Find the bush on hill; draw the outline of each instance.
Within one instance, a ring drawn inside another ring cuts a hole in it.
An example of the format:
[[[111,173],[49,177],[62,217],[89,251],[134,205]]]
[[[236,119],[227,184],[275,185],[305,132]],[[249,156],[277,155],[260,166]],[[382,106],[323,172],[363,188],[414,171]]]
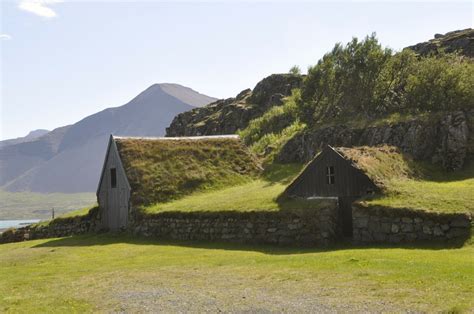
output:
[[[394,54],[392,50],[382,47],[374,34],[361,41],[355,38],[345,46],[338,44],[315,65],[310,67],[301,88],[293,90],[292,95],[286,98],[284,104],[270,109],[260,117],[255,119],[240,133],[246,143],[259,153],[274,151],[295,134],[306,127],[315,128],[332,122],[343,123],[352,123],[356,121],[370,121],[383,120],[394,115],[405,116],[418,116],[440,111],[474,109],[474,63],[472,59],[453,54],[437,53],[439,54],[423,57],[408,49]]]
[[[300,119],[310,125],[323,120],[343,116],[350,116],[359,115],[367,117],[379,116],[395,112],[417,112],[450,110],[474,108],[474,64],[471,59],[458,56],[454,54],[440,54],[436,56],[420,57],[410,50],[405,50],[394,55],[391,50],[381,46],[373,34],[360,42],[355,38],[345,46],[337,44],[331,52],[326,54],[317,64],[309,69],[308,74],[304,81],[301,100],[298,104]]]

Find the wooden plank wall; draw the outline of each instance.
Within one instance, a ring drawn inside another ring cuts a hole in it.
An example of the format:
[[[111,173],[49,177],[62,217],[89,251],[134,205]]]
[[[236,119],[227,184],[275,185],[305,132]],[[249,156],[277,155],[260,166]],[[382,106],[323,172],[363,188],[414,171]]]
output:
[[[326,149],[310,164],[295,182],[295,184],[288,190],[288,194],[292,196],[307,197],[315,196],[328,197],[335,196],[339,197],[358,196],[365,195],[369,189],[377,189],[368,177],[359,170],[353,167],[350,162],[345,159],[331,149]],[[335,184],[327,184],[326,168],[333,165],[335,173]]]
[[[120,158],[115,144],[113,141],[109,147],[107,159],[105,163],[105,169],[99,190],[98,197],[101,215],[102,226],[111,230],[115,230],[126,227],[128,223],[130,191],[128,185],[126,175],[121,167]],[[111,188],[110,168],[115,168],[116,170],[117,181],[116,188]]]

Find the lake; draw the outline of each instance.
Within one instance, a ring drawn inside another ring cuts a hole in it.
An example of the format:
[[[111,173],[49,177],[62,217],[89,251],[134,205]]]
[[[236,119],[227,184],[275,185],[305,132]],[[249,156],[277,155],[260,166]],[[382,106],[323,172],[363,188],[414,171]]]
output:
[[[14,227],[13,228],[23,227],[31,224],[36,223],[40,221],[39,219],[32,219],[28,220],[0,220],[0,231],[6,229]]]

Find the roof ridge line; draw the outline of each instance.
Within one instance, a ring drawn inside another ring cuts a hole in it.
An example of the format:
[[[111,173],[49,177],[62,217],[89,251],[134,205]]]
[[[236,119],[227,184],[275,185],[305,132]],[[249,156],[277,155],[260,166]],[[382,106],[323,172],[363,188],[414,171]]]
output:
[[[223,139],[227,138],[228,139],[239,139],[240,137],[239,135],[233,134],[229,134],[227,135],[216,135],[198,136],[176,137],[143,137],[137,136],[139,137],[129,136],[118,136],[110,135],[115,139],[132,139],[151,140],[191,140],[210,139],[223,138]]]

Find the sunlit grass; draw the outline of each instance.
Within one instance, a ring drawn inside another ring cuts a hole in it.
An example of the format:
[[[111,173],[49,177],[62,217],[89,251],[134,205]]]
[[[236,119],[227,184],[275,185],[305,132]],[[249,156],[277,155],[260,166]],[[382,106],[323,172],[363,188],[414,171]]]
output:
[[[257,304],[264,308],[276,311],[286,304],[300,304],[316,298],[319,303],[329,306],[347,305],[346,310],[368,307],[374,311],[390,304],[391,311],[439,312],[456,309],[468,311],[473,309],[474,277],[474,248],[469,246],[458,249],[422,248],[357,248],[343,247],[332,250],[246,246],[234,244],[170,243],[123,236],[102,235],[42,240],[0,245],[0,312],[102,312],[117,311],[138,312],[154,302],[160,302],[163,311],[173,306],[175,301],[182,306],[191,302],[195,311],[204,311],[210,305],[204,301],[211,297],[226,312]],[[153,296],[158,291],[172,291],[169,295]],[[155,297],[149,299],[136,299],[148,294]]]
[[[368,203],[374,205],[379,205],[398,208],[408,208],[442,212],[470,212],[474,213],[474,178],[456,181],[440,182],[421,180],[399,180],[393,181],[388,194],[370,201]]]

